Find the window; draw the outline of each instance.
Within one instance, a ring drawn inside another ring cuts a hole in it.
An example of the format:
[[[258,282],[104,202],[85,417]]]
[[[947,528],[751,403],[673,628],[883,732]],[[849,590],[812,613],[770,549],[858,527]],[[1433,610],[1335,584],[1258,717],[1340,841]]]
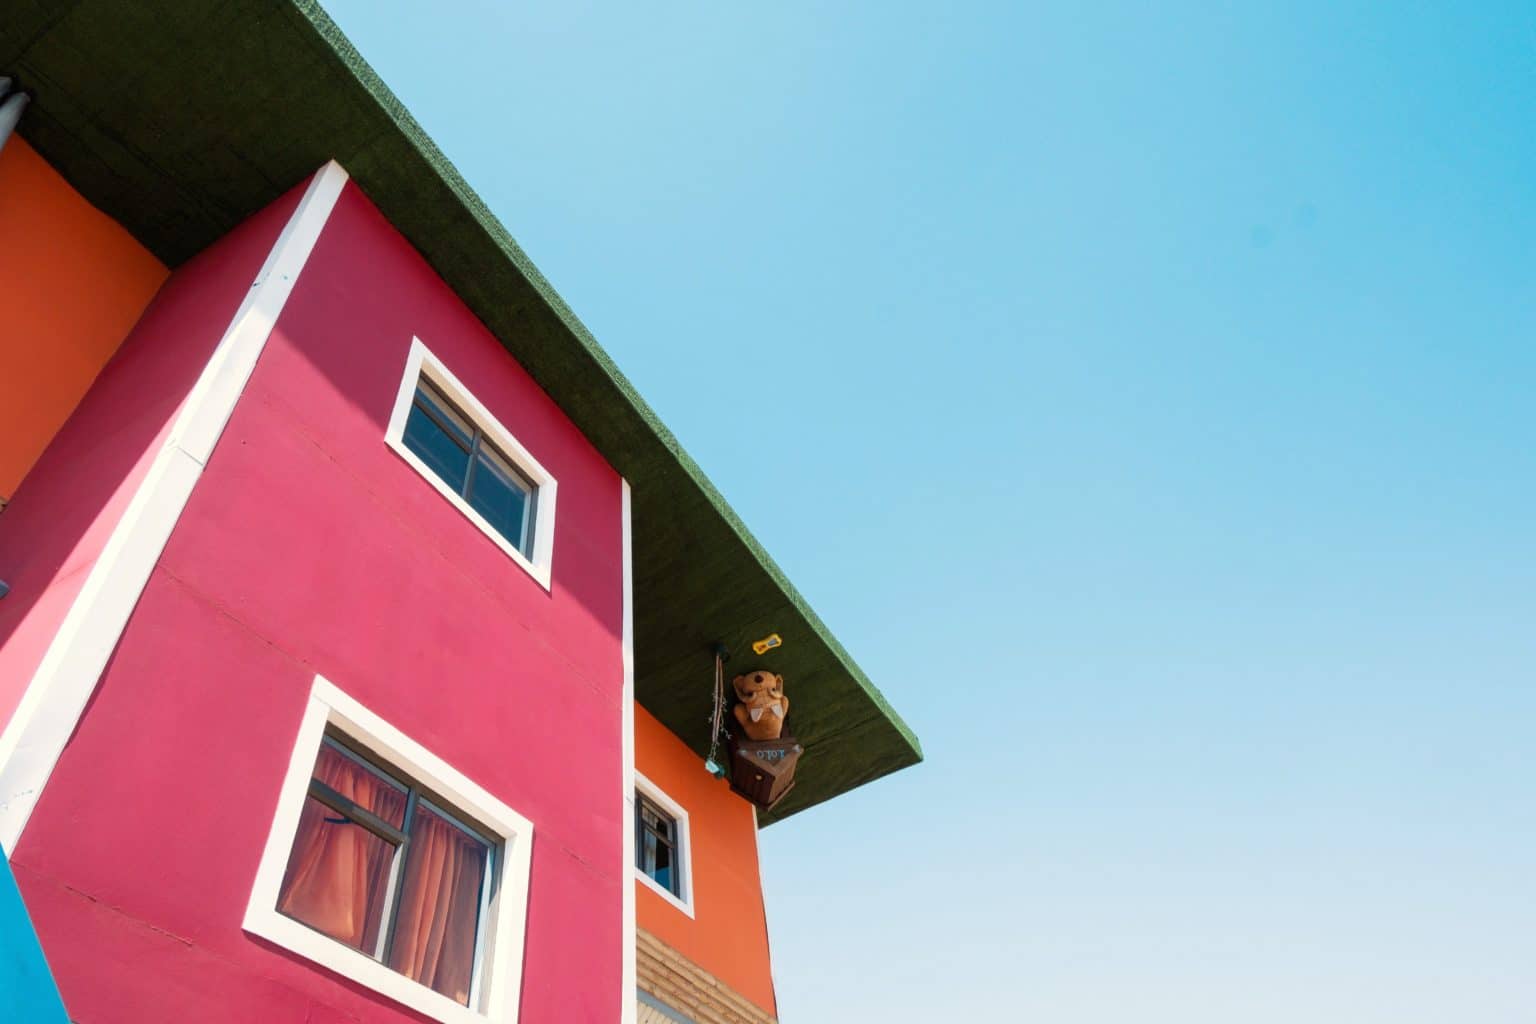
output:
[[[532,824],[318,676],[288,770],[246,915],[244,928],[446,1024],[516,1024],[532,835]]]
[[[470,1006],[482,975],[481,925],[490,896],[494,844],[434,802],[417,786],[389,774],[336,737],[327,735],[320,748],[278,898],[277,911],[362,952],[459,1003]]]
[[[636,802],[637,865],[641,872],[653,880],[660,887],[676,896],[681,894],[681,874],[678,862],[678,830],[676,821],[641,794]]]
[[[634,807],[635,821],[635,871],[639,880],[689,916],[693,917],[693,904],[690,838],[688,814],[683,808],[637,771]]]
[[[484,432],[467,419],[424,377],[418,384],[404,432],[404,443],[525,557],[530,553],[534,507],[533,497],[536,489],[485,437]]]
[[[549,587],[556,482],[519,443],[418,340],[414,339],[385,441],[475,525],[545,587]]]

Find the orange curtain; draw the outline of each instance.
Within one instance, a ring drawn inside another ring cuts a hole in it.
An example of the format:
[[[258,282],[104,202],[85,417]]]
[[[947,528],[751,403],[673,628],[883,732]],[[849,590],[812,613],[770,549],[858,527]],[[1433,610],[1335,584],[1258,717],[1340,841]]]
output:
[[[481,894],[486,868],[486,846],[420,804],[411,827],[411,842],[390,959],[390,967],[467,1006],[474,963],[475,939]]]
[[[278,900],[278,910],[369,954],[376,948],[395,847],[360,825],[342,820],[342,815],[309,796],[305,804]],[[397,827],[403,822],[406,794],[329,746],[322,746],[313,777]]]

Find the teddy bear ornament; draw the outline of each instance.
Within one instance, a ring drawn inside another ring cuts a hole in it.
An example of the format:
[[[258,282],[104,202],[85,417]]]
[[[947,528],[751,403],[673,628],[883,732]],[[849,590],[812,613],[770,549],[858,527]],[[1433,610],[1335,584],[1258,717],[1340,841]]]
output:
[[[738,702],[733,709],[733,716],[742,733],[752,741],[776,740],[781,737],[790,703],[784,693],[784,677],[767,671],[757,670],[733,678],[733,686]]]
[[[770,811],[794,788],[796,767],[803,748],[785,727],[790,704],[784,693],[783,676],[759,669],[734,677],[732,687],[737,701],[732,709],[732,721],[728,733],[730,753],[728,775],[732,789],[761,808]]]

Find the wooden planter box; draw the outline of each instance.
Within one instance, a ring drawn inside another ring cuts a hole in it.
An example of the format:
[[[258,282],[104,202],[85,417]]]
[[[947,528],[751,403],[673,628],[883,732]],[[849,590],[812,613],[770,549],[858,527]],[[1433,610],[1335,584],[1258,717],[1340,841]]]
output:
[[[795,769],[803,748],[794,737],[787,734],[776,740],[755,741],[731,734],[729,745],[730,762],[729,775],[731,786],[738,793],[764,810],[771,810],[793,787]]]

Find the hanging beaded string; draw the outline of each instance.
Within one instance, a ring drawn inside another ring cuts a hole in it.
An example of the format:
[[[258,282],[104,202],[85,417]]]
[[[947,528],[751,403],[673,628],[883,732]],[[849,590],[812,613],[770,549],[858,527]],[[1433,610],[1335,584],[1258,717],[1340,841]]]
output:
[[[706,762],[706,769],[717,778],[723,778],[726,772],[717,759],[719,743],[724,730],[723,726],[725,701],[723,677],[723,665],[725,654],[723,647],[717,646],[715,650],[714,665],[714,701],[711,725],[711,735],[709,756]]]

